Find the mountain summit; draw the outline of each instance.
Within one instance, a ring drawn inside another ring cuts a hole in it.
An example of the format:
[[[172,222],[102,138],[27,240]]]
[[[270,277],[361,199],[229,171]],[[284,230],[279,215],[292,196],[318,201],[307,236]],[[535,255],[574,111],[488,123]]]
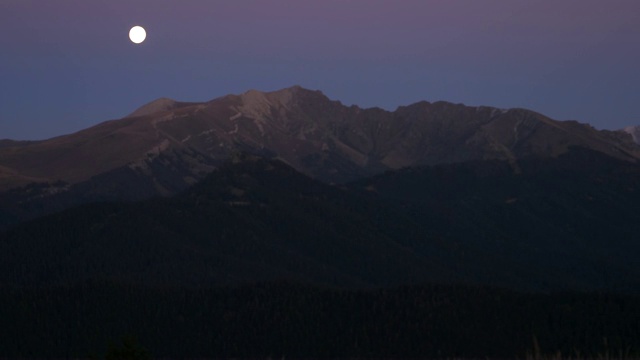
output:
[[[171,110],[177,107],[178,102],[172,99],[166,98],[160,98],[144,105],[137,109],[126,117],[133,117],[149,115],[158,112]]]
[[[376,108],[365,109],[355,106],[348,106],[330,99],[320,92],[295,86],[274,92],[248,91],[239,95],[229,95],[200,103],[188,103],[162,98],[141,107],[125,118],[107,121],[76,133],[37,142],[6,142],[0,149],[0,191],[36,182],[63,182],[75,185],[96,177],[113,176],[145,178],[157,193],[168,194],[184,188],[200,179],[236,151],[244,151],[282,160],[306,174],[326,182],[344,182],[402,167],[462,162],[471,160],[498,159],[515,160],[528,157],[554,157],[564,153],[572,146],[588,148],[616,158],[636,162],[640,157],[640,147],[624,132],[599,131],[588,125],[572,121],[556,121],[538,113],[522,109],[503,110],[491,107],[472,107],[444,102],[420,102],[399,108],[392,112]]]
[[[629,126],[631,127],[626,127],[623,131],[631,135],[633,139],[636,143],[640,144],[640,126]]]

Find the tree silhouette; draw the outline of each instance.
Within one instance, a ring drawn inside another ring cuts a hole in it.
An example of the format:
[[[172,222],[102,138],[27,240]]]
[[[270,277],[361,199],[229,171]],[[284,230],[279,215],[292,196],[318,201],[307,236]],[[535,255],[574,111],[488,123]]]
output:
[[[145,348],[140,345],[134,337],[128,336],[122,339],[120,346],[115,346],[112,344],[110,344],[105,357],[106,360],[127,360],[132,359],[141,360],[139,359],[147,360],[151,360],[151,355]]]

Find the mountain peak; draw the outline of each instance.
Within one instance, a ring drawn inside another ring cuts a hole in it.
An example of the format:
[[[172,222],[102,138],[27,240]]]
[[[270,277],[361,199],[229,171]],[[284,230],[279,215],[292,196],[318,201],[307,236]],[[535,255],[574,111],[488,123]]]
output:
[[[319,95],[325,98],[327,97],[319,90],[313,90],[304,88],[299,85],[294,85],[294,86],[272,91],[261,91],[253,89],[247,91],[240,96],[263,96],[275,100],[279,99],[282,100],[289,100],[295,96],[304,95]]]
[[[243,105],[242,109],[243,113],[257,119],[261,119],[271,113],[272,109],[290,109],[294,103],[298,103],[302,100],[311,99],[314,101],[330,101],[322,92],[306,89],[298,85],[294,86],[269,92],[265,92],[252,89],[240,95]]]
[[[640,125],[638,126],[630,126],[623,129],[623,131],[631,135],[634,141],[635,142],[639,144],[640,144]]]
[[[162,111],[170,110],[177,107],[178,101],[168,98],[163,97],[152,101],[140,107],[125,117],[133,117],[150,115],[151,114]]]

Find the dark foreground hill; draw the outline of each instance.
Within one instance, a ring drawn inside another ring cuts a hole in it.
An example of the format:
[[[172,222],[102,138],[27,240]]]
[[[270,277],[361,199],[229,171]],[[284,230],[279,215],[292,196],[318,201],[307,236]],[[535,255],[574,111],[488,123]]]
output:
[[[575,148],[567,154],[554,158],[530,158],[515,162],[489,161],[446,165],[391,172],[353,184],[352,188],[371,193],[384,198],[403,210],[413,221],[421,223],[426,232],[425,238],[448,247],[455,256],[454,263],[478,277],[484,277],[484,283],[491,283],[509,273],[514,281],[544,288],[628,290],[639,288],[640,280],[638,257],[640,253],[640,167],[613,159],[596,152],[580,148]],[[490,271],[494,267],[502,268],[502,276]]]
[[[109,203],[85,205],[18,226],[2,235],[0,260],[0,282],[15,285],[38,286],[73,283],[87,279],[115,279],[150,285],[169,285],[204,286],[284,279],[316,284],[343,285],[353,287],[388,285],[438,279],[445,266],[436,258],[430,259],[408,247],[375,223],[367,214],[376,204],[369,200],[340,189],[314,181],[281,162],[244,155],[231,162],[188,191],[174,198],[163,198],[134,203]],[[392,218],[405,221],[400,213]]]
[[[196,185],[174,197],[130,203],[94,203],[37,219],[0,233],[0,357],[80,357],[103,354],[108,343],[132,334],[157,357],[505,357],[561,351],[567,355],[639,354],[640,312],[640,263],[634,260],[639,253],[640,215],[640,167],[590,150],[575,148],[564,155],[547,159],[533,158],[514,161],[482,161],[400,170],[344,186],[332,186],[317,182],[281,162],[244,154],[235,156]]]
[[[345,187],[330,186],[310,179],[283,163],[246,155],[237,157],[180,196],[133,203],[110,203],[85,205],[21,225],[0,235],[0,284],[35,286],[69,284],[90,279],[109,279],[147,285],[180,285],[193,287],[284,280],[310,284],[349,287],[392,286],[430,282],[490,285],[526,290],[596,290],[640,292],[640,262],[635,261],[640,251],[640,168],[632,163],[616,160],[596,152],[578,148],[559,158],[522,160],[517,162],[474,162],[393,172]]]

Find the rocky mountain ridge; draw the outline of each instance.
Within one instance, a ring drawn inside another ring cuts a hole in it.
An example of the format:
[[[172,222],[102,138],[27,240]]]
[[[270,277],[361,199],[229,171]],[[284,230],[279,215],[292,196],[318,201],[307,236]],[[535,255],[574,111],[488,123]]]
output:
[[[144,106],[123,119],[107,121],[76,133],[36,142],[3,141],[0,147],[0,192],[35,182],[63,182],[73,184],[85,182],[94,177],[112,173],[134,172],[138,176],[147,177],[158,194],[172,194],[175,190],[162,185],[161,174],[173,173],[183,184],[177,188],[184,188],[200,179],[236,151],[245,151],[281,160],[308,175],[326,182],[344,182],[403,167],[492,159],[513,160],[526,157],[553,157],[566,152],[570,146],[585,147],[617,158],[636,162],[640,157],[640,148],[626,132],[599,131],[588,125],[572,121],[556,121],[532,111],[521,109],[500,109],[489,107],[472,107],[444,102],[420,102],[399,108],[392,112],[377,108],[365,109],[331,100],[322,93],[296,86],[273,92],[249,91],[239,95],[228,95],[202,103],[187,103],[162,98]]]
[[[640,144],[640,126],[630,126],[625,128],[621,131],[623,131],[631,135],[633,139],[636,143]]]

